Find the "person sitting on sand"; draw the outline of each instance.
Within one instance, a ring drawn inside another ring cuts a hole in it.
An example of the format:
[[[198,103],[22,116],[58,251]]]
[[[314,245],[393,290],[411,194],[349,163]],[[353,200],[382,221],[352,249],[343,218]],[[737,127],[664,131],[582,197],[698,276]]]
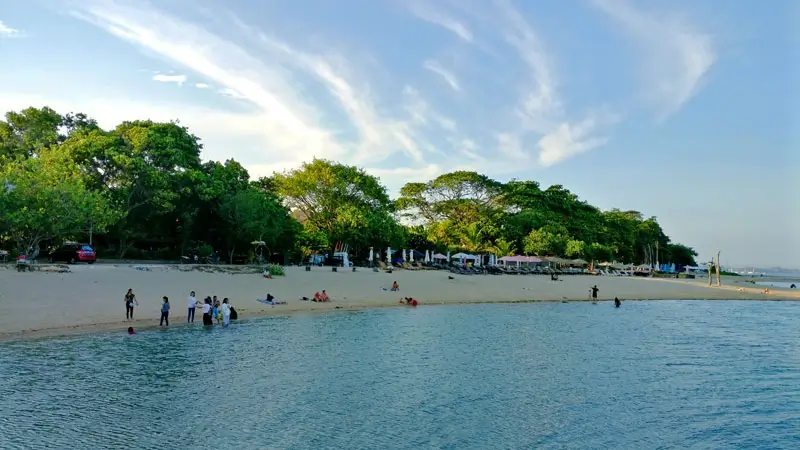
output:
[[[326,290],[322,290],[320,297],[322,302],[329,302],[330,300],[326,292]]]
[[[133,328],[134,327],[128,327],[128,334],[131,335],[136,334],[136,333]]]
[[[399,285],[397,281],[394,281],[390,290],[393,291],[399,291]]]
[[[263,277],[268,279],[272,279],[273,278],[269,271],[270,270],[265,269],[263,273]]]
[[[790,286],[790,289],[796,289],[796,284],[792,283]]]
[[[322,298],[319,292],[315,292],[315,293],[312,300],[314,302],[322,302]]]

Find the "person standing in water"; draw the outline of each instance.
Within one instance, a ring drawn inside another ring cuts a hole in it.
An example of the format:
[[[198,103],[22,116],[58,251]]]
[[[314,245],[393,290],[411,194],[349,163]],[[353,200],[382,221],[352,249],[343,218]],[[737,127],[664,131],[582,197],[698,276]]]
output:
[[[592,294],[592,300],[595,301],[597,300],[599,290],[597,286],[595,285],[591,288]]]
[[[126,310],[126,319],[133,320],[134,316],[134,306],[139,304],[136,299],[135,295],[132,290],[133,289],[128,289],[127,293],[126,293],[124,298]]]
[[[202,306],[203,310],[203,322],[204,326],[213,325],[213,322],[211,316],[212,305],[211,304],[211,300],[208,296],[204,302]]]
[[[228,298],[224,298],[221,307],[222,318],[222,322],[223,326],[228,326],[230,322],[231,314],[231,309],[228,300]]]
[[[161,309],[161,313],[160,326],[163,326],[165,321],[166,322],[166,326],[169,326],[169,318],[168,320],[169,314],[170,306],[167,295],[162,297],[163,301],[162,307]]]
[[[621,305],[621,300],[619,298],[615,297],[614,301],[615,305],[615,307],[619,308]]]
[[[191,290],[188,300],[188,314],[187,323],[193,323],[194,319],[197,302],[195,292]]]

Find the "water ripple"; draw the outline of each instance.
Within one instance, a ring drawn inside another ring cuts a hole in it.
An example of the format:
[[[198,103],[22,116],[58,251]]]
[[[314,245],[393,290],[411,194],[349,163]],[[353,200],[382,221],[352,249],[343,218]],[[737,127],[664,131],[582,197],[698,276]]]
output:
[[[331,449],[640,448],[800,448],[800,351],[800,321],[790,303],[699,302],[630,302],[619,310],[600,304],[481,305],[382,310],[255,320],[224,329],[187,328],[144,332],[136,336],[112,334],[0,344],[0,367],[6,368],[0,390],[0,448],[207,449],[224,448]]]

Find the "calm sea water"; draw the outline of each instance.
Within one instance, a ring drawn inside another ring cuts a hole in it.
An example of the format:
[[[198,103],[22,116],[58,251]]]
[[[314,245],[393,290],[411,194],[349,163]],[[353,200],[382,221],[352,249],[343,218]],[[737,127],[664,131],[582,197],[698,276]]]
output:
[[[0,344],[0,449],[48,448],[103,449],[264,449],[420,449],[571,448],[582,449],[721,448],[800,449],[800,302],[663,301],[624,303],[620,310],[607,303],[434,306],[262,319],[237,324],[227,329],[179,328],[130,336],[119,333]]]

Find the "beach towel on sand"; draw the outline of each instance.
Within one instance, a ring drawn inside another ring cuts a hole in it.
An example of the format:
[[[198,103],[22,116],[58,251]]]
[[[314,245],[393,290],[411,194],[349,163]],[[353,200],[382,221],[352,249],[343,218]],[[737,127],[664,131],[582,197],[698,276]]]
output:
[[[256,299],[256,301],[266,304],[273,305],[286,304],[286,302],[285,301],[281,301],[276,298],[274,298],[270,300],[262,299]]]

